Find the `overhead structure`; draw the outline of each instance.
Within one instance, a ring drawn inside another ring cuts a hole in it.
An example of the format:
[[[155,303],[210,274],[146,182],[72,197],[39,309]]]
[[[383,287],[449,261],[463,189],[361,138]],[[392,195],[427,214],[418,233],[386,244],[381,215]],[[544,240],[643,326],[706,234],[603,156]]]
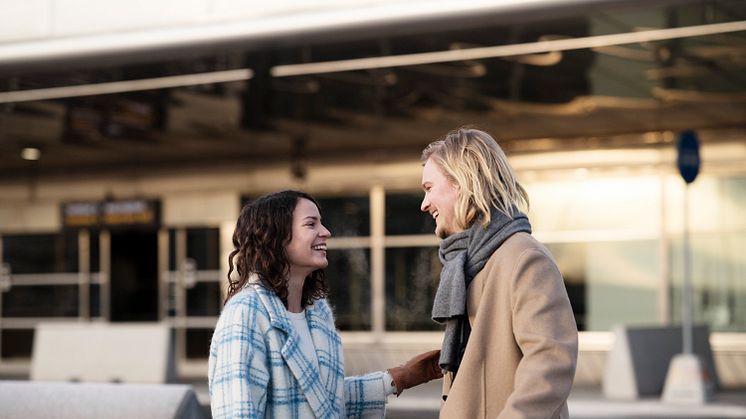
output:
[[[118,9],[104,13],[98,25],[74,29],[71,15],[60,12],[37,31],[9,40],[9,29],[0,35],[0,80],[0,156],[5,163],[0,169],[3,178],[26,177],[30,170],[40,175],[112,170],[137,164],[142,168],[213,162],[289,162],[296,158],[300,137],[304,159],[345,159],[351,156],[402,156],[415,154],[426,142],[459,125],[474,124],[497,133],[510,153],[606,147],[669,147],[673,131],[699,129],[704,142],[734,140],[746,124],[746,3],[734,0],[649,2],[603,0],[571,1],[492,1],[462,2],[386,1],[337,4],[331,1],[309,2],[304,10],[276,7],[227,9],[223,2],[197,2],[210,10],[185,9],[182,15],[145,19],[157,4],[138,11]],[[138,25],[114,23],[112,13],[142,17]],[[23,160],[23,149],[39,149],[39,160]]]

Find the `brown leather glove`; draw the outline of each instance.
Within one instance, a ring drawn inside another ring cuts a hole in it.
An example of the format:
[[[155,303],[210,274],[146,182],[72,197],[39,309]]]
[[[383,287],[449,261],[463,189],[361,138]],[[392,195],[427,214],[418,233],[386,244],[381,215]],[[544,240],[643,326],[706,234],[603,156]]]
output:
[[[391,368],[388,371],[392,377],[397,391],[397,397],[401,394],[403,390],[425,383],[434,379],[441,378],[443,374],[439,364],[440,350],[433,350],[415,356],[404,364],[397,367]]]

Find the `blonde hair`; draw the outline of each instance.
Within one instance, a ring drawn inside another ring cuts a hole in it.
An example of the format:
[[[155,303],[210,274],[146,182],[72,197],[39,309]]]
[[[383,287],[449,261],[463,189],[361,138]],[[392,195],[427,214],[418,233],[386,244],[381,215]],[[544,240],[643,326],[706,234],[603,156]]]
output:
[[[478,217],[482,217],[482,227],[488,226],[491,218],[490,209],[494,208],[512,218],[514,207],[528,212],[529,200],[527,192],[518,182],[515,174],[508,162],[505,154],[493,137],[481,130],[465,127],[450,132],[440,139],[431,143],[423,150],[421,158],[423,165],[430,159],[437,163],[447,177],[460,188],[454,211],[457,227],[467,230]]]

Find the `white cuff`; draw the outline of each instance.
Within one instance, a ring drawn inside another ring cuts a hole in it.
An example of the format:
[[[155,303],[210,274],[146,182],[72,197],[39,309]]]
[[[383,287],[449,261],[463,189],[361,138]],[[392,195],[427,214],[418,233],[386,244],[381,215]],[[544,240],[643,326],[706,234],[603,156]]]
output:
[[[389,372],[387,371],[383,371],[383,378],[384,394],[387,396],[394,394],[396,394],[397,390],[394,383],[393,378]]]

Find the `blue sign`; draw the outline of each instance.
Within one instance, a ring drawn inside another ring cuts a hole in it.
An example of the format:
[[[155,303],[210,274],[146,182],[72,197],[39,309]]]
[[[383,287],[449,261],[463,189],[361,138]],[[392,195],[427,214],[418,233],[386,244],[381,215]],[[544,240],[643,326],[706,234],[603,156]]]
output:
[[[698,175],[700,165],[699,142],[696,133],[693,131],[689,130],[681,133],[677,148],[677,165],[680,173],[686,183],[692,183]]]

